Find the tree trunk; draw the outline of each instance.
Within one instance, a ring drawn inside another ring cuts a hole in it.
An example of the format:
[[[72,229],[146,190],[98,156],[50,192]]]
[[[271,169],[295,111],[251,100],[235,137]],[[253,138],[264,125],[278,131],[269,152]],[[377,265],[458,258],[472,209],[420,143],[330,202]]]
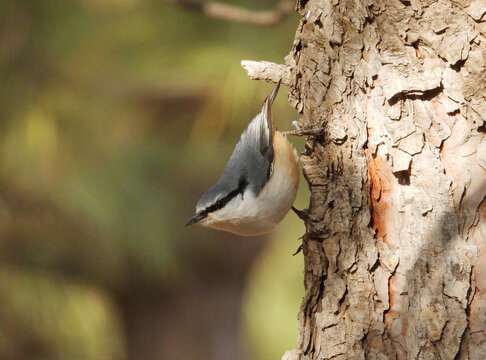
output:
[[[484,0],[468,1],[379,1],[299,0],[297,8],[303,17],[298,28],[292,52],[287,58],[291,104],[305,115],[301,121],[303,127],[324,128],[323,135],[309,138],[302,159],[311,194],[303,246],[305,261],[305,294],[299,315],[300,326],[297,348],[283,355],[286,360],[340,359],[486,359],[486,140],[484,136],[486,128],[486,4]]]

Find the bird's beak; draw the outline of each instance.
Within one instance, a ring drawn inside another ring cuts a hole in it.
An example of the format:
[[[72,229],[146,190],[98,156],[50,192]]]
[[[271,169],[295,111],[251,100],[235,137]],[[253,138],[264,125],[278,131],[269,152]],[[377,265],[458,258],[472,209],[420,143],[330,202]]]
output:
[[[188,220],[185,224],[185,226],[189,226],[195,224],[199,222],[207,217],[207,214],[201,213],[197,213]]]

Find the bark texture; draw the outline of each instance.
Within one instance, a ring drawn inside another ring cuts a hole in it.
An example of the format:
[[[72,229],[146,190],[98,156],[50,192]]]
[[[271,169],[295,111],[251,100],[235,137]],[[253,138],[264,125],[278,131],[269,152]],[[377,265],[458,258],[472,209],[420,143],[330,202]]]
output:
[[[467,1],[402,1],[300,0],[296,7],[302,16],[292,51],[286,59],[291,104],[303,114],[302,128],[325,127],[325,134],[308,139],[302,160],[311,195],[303,247],[305,259],[305,294],[299,315],[300,327],[297,348],[283,355],[285,360],[336,359],[485,359],[486,355],[486,131],[486,4],[485,0]]]

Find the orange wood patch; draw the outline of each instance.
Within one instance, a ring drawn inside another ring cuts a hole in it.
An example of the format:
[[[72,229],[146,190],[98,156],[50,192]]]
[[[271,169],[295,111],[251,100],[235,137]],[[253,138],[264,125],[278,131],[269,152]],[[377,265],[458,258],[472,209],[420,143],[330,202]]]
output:
[[[368,163],[368,173],[371,185],[371,205],[372,227],[375,231],[378,238],[382,238],[384,242],[387,242],[387,221],[386,214],[389,206],[392,187],[394,180],[393,174],[387,162],[379,156],[373,156],[370,154],[367,155]]]

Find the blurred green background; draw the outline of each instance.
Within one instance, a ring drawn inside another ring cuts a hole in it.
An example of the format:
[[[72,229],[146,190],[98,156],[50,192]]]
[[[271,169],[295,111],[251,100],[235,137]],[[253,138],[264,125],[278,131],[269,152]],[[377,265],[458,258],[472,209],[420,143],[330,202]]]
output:
[[[291,46],[299,18],[293,14],[275,27],[258,27],[212,20],[158,0],[9,0],[0,2],[0,360],[44,359],[138,359],[209,359],[213,360],[280,359],[285,350],[294,348],[297,335],[297,314],[302,295],[302,256],[292,256],[305,229],[293,212],[267,237],[245,238],[198,227],[187,228],[182,225],[192,215],[199,196],[216,181],[239,136],[273,85],[249,80],[239,63],[243,59],[283,62]],[[274,113],[278,129],[290,129],[290,121],[296,115],[287,102],[285,87],[276,101]],[[232,3],[253,9],[273,8],[275,1],[236,1]],[[308,193],[303,178],[296,207],[307,207]],[[303,150],[302,139],[292,139],[299,152]]]

